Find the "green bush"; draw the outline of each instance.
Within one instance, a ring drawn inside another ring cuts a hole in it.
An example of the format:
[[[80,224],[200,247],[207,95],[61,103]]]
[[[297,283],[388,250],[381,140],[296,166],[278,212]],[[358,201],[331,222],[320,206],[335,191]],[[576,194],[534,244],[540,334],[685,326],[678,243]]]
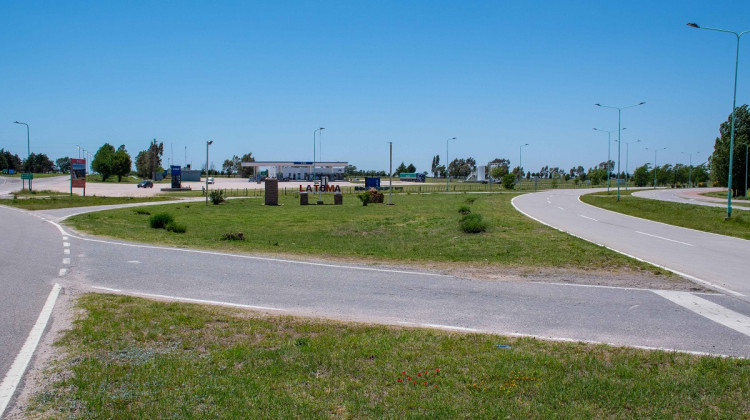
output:
[[[135,209],[134,212],[135,214],[142,215],[150,215],[150,212],[147,211],[142,209]]]
[[[217,205],[225,201],[223,194],[223,190],[212,190],[209,195],[210,199],[214,205]]]
[[[371,194],[368,192],[363,192],[357,195],[358,197],[362,202],[363,206],[367,206],[371,199]]]
[[[469,206],[463,205],[459,207],[458,212],[463,215],[466,215],[471,213]]]
[[[505,189],[513,189],[515,182],[515,175],[509,173],[505,175],[504,175],[502,179],[502,183]]]
[[[168,225],[174,222],[173,216],[167,213],[161,213],[153,215],[149,219],[149,221],[151,228],[158,229],[164,229]]]
[[[241,232],[229,232],[224,234],[223,234],[221,238],[223,240],[227,240],[238,241],[236,240],[244,241],[245,239],[244,234]]]
[[[487,225],[480,214],[472,213],[473,214],[468,214],[462,217],[460,224],[461,229],[466,233],[480,233],[486,231]]]
[[[172,221],[165,226],[165,230],[176,233],[185,233],[186,229],[186,226],[181,224],[175,223],[177,222]]]

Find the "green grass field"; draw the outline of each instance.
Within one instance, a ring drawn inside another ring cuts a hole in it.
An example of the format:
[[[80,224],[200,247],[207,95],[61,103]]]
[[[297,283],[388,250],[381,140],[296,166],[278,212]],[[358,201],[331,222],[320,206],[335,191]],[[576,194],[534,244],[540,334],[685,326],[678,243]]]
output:
[[[727,192],[716,191],[714,192],[710,192],[702,194],[700,194],[708,197],[721,198],[725,200],[726,202],[727,196]],[[746,203],[750,199],[747,197],[739,196],[733,198],[733,202],[736,200]]]
[[[20,208],[27,210],[41,210],[65,208],[94,206],[162,201],[169,200],[169,197],[140,197],[136,198],[132,197],[105,197],[72,195],[55,191],[51,191],[43,190],[39,191],[35,190],[31,192],[24,190],[15,194],[21,199],[0,199],[0,204]]]
[[[65,221],[76,229],[93,234],[148,243],[239,252],[253,252],[350,258],[365,262],[464,263],[475,266],[591,268],[613,270],[620,268],[662,273],[654,268],[534,222],[516,211],[509,203],[514,194],[413,194],[394,196],[395,207],[372,203],[365,207],[353,195],[346,195],[342,206],[299,206],[299,199],[290,195],[280,197],[280,206],[265,206],[260,198],[230,200],[218,206],[199,203],[153,206],[140,210],[130,208],[75,216]],[[481,214],[490,227],[484,234],[466,234],[459,228],[460,206],[468,206],[472,212]],[[179,234],[149,227],[149,216],[162,212],[171,214],[176,222],[187,227],[187,232]],[[222,241],[222,234],[243,232],[245,241]],[[333,198],[329,195],[325,199],[330,203]]]
[[[621,202],[616,202],[616,192],[611,192],[608,196],[606,192],[588,194],[580,197],[583,202],[603,208],[646,219],[688,228],[746,239],[750,239],[750,213],[744,210],[734,211],[730,220],[725,220],[726,209],[715,207],[668,202],[641,198],[630,195],[632,191],[625,192],[621,191]]]
[[[279,418],[746,418],[750,410],[750,361],[576,343],[560,343],[489,335],[457,333],[272,316],[223,308],[149,301],[137,298],[107,295],[85,295],[77,302],[82,315],[56,344],[64,355],[45,373],[52,381],[33,396],[27,417],[104,419],[113,418],[224,418],[228,419]]]

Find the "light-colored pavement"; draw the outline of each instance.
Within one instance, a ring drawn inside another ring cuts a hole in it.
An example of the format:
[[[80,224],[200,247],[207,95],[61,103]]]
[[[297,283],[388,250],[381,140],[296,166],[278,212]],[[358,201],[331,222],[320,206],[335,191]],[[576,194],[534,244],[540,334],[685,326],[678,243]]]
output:
[[[633,196],[642,198],[681,203],[723,208],[727,207],[727,198],[710,197],[703,195],[710,192],[723,191],[727,190],[723,188],[693,188],[691,189],[652,189],[644,190],[632,193]],[[746,200],[733,200],[733,209],[742,210],[750,210],[750,203]]]
[[[750,302],[750,278],[748,274],[748,257],[750,253],[750,241],[683,228],[629,216],[588,205],[579,200],[580,195],[598,190],[555,190],[517,196],[513,201],[516,208],[530,217],[563,231],[623,253],[668,269],[691,279]]]

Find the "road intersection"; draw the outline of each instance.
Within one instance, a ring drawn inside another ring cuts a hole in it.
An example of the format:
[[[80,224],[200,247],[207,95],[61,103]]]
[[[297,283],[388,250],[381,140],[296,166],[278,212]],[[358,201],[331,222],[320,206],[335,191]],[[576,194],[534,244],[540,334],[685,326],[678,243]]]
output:
[[[3,302],[6,310],[2,312],[3,337],[0,358],[0,378],[5,377],[55,284],[81,291],[120,293],[159,299],[227,305],[275,313],[388,324],[570,341],[578,341],[750,358],[750,287],[741,274],[749,242],[695,231],[678,232],[671,226],[649,222],[585,205],[577,199],[583,191],[555,190],[516,197],[513,204],[522,212],[542,222],[616,250],[665,267],[714,288],[720,293],[700,293],[566,284],[484,281],[409,269],[280,258],[149,245],[88,236],[60,224],[69,215],[98,209],[70,209],[30,212],[0,206],[0,231],[7,244],[3,260],[17,262],[2,274],[3,289],[11,291]],[[724,246],[737,249],[724,259],[716,252],[724,252]]]

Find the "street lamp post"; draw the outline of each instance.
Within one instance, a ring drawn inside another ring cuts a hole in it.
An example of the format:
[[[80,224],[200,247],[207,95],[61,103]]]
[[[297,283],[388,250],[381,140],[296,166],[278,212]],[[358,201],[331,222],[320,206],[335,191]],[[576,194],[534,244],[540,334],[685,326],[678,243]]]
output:
[[[688,23],[687,26],[699,29],[703,29],[734,34],[737,38],[735,68],[733,102],[731,120],[730,142],[729,155],[728,182],[727,220],[731,217],[732,207],[731,208],[732,190],[732,175],[733,153],[734,143],[735,121],[736,98],[737,88],[738,63],[740,39],[745,34],[750,33],[750,29],[740,33],[722,29],[702,27],[695,23]]]
[[[17,124],[25,125],[27,129],[27,161],[30,155],[30,141],[29,126],[27,123],[16,121],[13,122]]]
[[[681,152],[681,154],[687,154],[689,157],[689,185],[692,189],[692,153],[689,153]],[[698,154],[701,152],[696,152],[694,153]]]
[[[608,156],[606,164],[607,166],[607,173],[608,181],[607,186],[607,190],[608,194],[610,190],[610,183],[611,185],[610,178],[609,167],[608,167],[611,160],[610,154],[611,136],[611,132],[614,132],[615,130],[608,131],[595,128],[592,130],[606,132],[608,135]],[[622,128],[623,131],[627,128]]]
[[[607,108],[616,109],[618,110],[618,163],[617,178],[619,182],[620,166],[621,144],[620,145],[622,127],[621,129],[621,111],[624,109],[630,108],[638,106],[645,104],[645,102],[640,102],[640,103],[623,107],[617,107],[602,105],[597,103],[596,106]],[[620,186],[618,181],[617,186],[617,201],[620,202]]]
[[[388,205],[393,205],[392,200],[392,141],[387,143],[389,143],[389,200]]]
[[[656,186],[656,177],[657,165],[656,167],[657,151],[659,150],[663,150],[667,149],[667,147],[663,147],[662,149],[653,148],[655,156],[654,161],[654,182],[653,187],[655,190]],[[646,150],[649,150],[648,146],[647,148],[646,146]]]
[[[209,147],[213,142],[213,140],[210,140],[206,142],[206,172],[205,187],[206,203],[206,207],[208,204],[208,194],[209,196],[208,189],[209,167]]]
[[[640,139],[630,142],[624,142],[626,145],[626,172],[625,170],[626,177],[626,191],[628,191],[629,179],[629,144],[633,143],[637,143],[641,141]],[[623,130],[625,129],[624,127]]]
[[[520,185],[520,181],[522,178],[523,171],[522,162],[522,148],[529,145],[528,143],[524,144],[519,147],[519,169],[518,173],[519,177],[519,187]]]
[[[448,145],[450,140],[456,140],[456,137],[453,137],[446,140],[446,164],[445,162],[446,170],[446,191],[449,191],[449,182],[450,178],[449,171],[449,164]]]
[[[322,132],[325,128],[322,127],[315,130],[314,131],[314,155],[313,162],[311,167],[310,180],[312,181],[314,178],[314,174],[315,174],[314,170],[316,159],[316,136],[318,132]]]

